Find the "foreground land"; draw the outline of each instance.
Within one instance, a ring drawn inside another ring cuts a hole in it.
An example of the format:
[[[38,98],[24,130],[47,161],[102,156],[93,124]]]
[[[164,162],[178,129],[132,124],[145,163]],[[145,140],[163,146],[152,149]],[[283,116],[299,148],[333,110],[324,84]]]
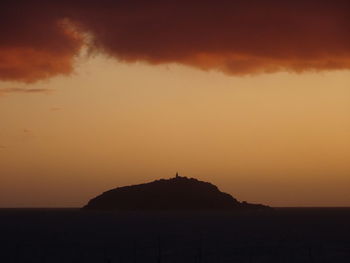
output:
[[[104,212],[83,211],[78,209],[0,209],[0,262],[45,262],[50,263],[65,262],[120,262],[147,263],[174,262],[185,263],[214,262],[350,262],[350,208],[278,208],[271,211],[212,212]]]

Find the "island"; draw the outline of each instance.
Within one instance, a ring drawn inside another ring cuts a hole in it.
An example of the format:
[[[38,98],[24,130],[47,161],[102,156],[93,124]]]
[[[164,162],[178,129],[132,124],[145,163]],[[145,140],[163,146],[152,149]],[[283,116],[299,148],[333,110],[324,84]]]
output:
[[[136,185],[120,187],[107,191],[90,200],[83,208],[86,210],[164,210],[244,210],[269,209],[269,207],[261,204],[253,204],[245,202],[240,202],[229,194],[220,191],[215,185],[192,178],[183,177],[176,174],[175,177],[168,179],[162,179],[147,183]]]

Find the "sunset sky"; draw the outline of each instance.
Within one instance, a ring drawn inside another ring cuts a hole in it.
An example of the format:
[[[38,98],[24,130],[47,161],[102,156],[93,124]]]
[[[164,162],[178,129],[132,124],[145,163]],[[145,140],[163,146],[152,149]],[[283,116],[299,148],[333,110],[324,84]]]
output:
[[[110,188],[172,177],[178,171],[181,175],[211,182],[238,199],[275,206],[350,206],[350,1],[280,1],[274,0],[254,1],[110,1],[64,1],[6,1],[0,2],[0,207],[75,207],[84,205],[90,198]]]

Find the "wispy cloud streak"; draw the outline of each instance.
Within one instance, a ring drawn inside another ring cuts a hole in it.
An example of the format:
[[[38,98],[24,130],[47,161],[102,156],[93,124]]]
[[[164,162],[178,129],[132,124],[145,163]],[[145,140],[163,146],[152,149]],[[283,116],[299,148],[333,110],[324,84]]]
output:
[[[52,92],[53,91],[49,89],[39,88],[0,88],[0,96],[12,93],[25,93],[29,94],[40,93],[48,94]]]

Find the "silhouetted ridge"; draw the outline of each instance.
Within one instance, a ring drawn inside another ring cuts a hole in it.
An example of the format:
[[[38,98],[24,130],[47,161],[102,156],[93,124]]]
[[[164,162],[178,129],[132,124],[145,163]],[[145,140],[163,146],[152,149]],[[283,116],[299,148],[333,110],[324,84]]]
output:
[[[251,208],[249,209],[266,208],[266,206],[260,205],[256,205],[238,201],[230,195],[222,192],[214,185],[210,183],[197,180],[193,178],[181,177],[177,175],[175,178],[158,180],[148,183],[123,187],[119,187],[105,192],[89,201],[87,205],[83,207],[84,209],[101,210],[225,210]]]

